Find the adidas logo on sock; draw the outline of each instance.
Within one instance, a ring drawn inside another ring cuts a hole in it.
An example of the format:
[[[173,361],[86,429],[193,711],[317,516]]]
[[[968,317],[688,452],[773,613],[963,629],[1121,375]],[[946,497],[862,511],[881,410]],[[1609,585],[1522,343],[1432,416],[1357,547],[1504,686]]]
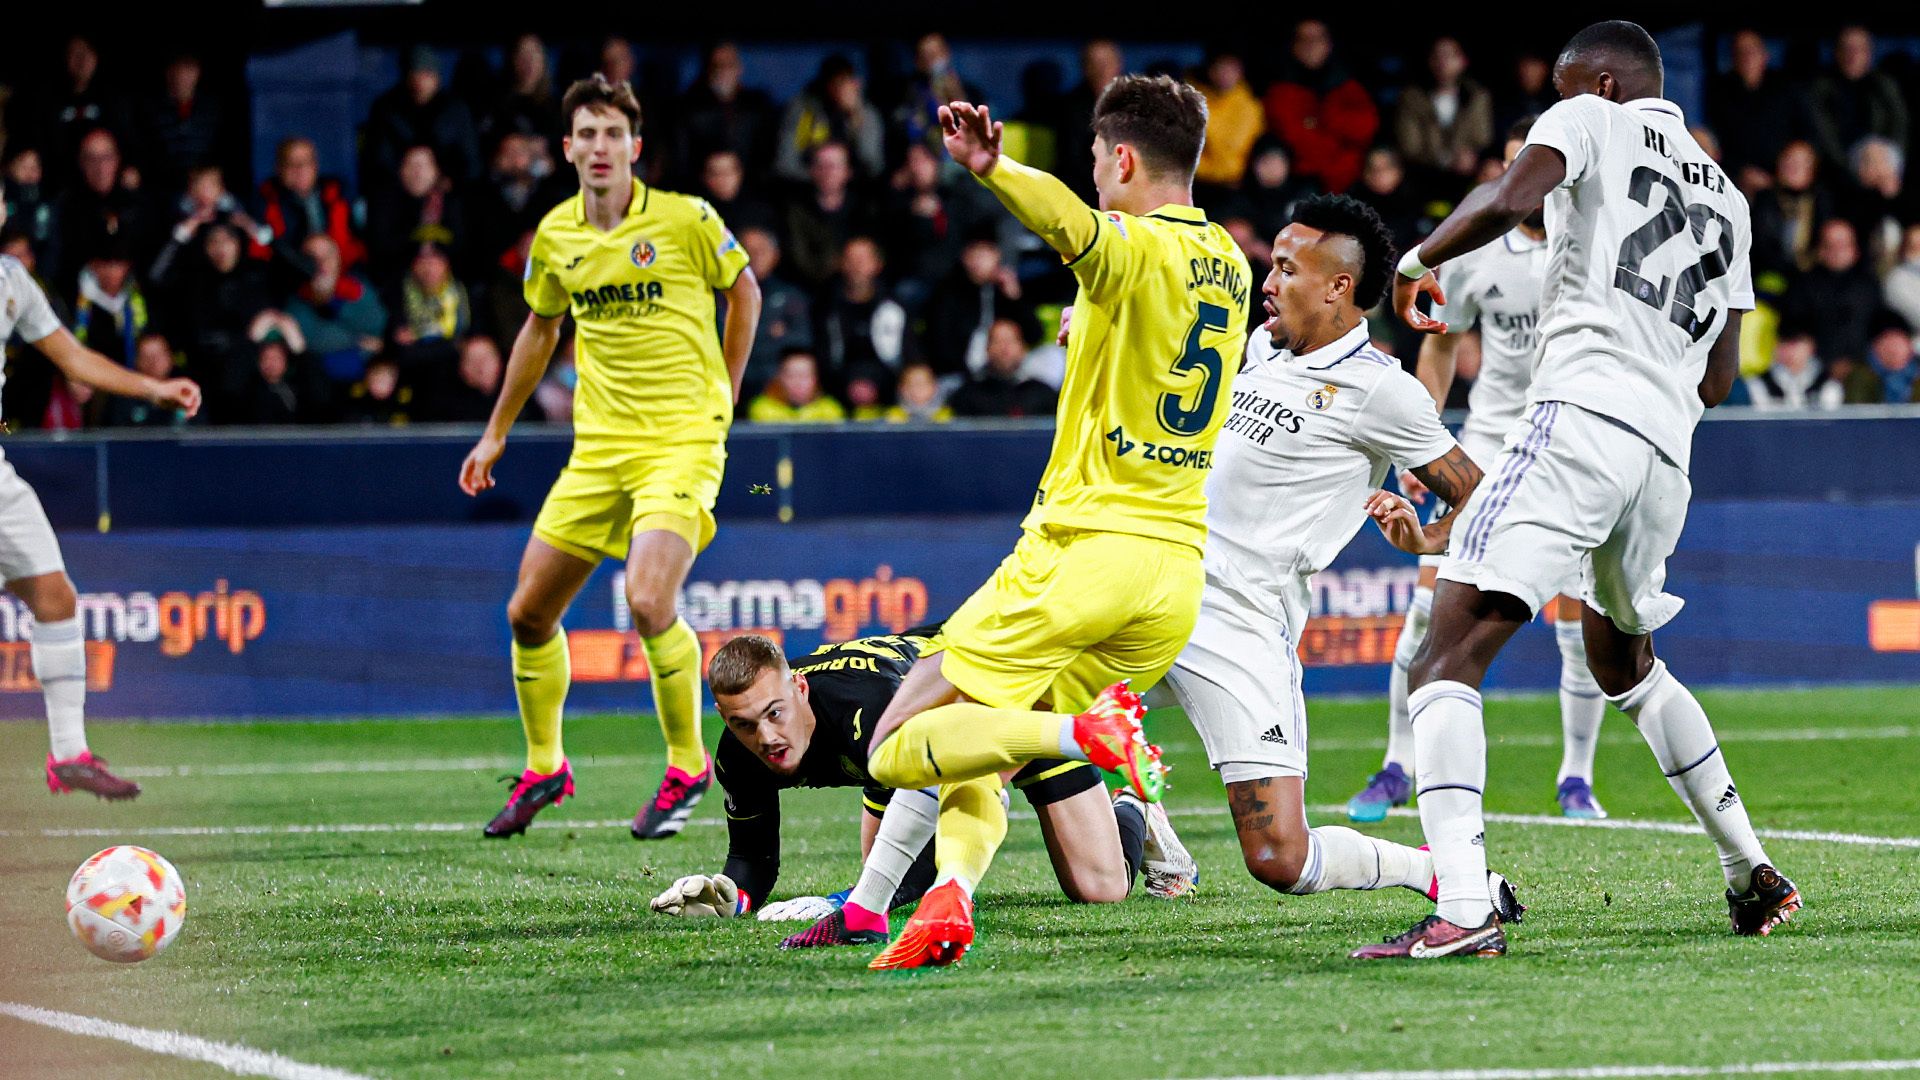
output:
[[[1260,735],[1260,741],[1284,745],[1288,743],[1281,725],[1277,724]]]
[[[1717,804],[1717,810],[1723,812],[1739,802],[1736,786],[1730,783]]]

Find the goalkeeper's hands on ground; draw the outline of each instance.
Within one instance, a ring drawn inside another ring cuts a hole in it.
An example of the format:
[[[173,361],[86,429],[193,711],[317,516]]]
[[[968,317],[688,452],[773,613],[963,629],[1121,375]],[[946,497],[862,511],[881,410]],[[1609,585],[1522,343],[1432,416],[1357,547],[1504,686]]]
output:
[[[799,921],[812,922],[831,914],[842,906],[831,897],[819,896],[805,896],[792,898],[767,905],[758,912],[758,921]]]
[[[725,874],[691,875],[680,878],[650,902],[652,911],[676,917],[732,917],[739,913],[741,894],[735,883]]]

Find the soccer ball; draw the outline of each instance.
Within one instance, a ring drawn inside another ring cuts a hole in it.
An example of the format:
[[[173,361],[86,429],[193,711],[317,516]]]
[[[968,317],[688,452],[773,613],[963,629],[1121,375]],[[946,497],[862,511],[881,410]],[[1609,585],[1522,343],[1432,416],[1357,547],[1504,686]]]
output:
[[[67,922],[75,935],[88,950],[102,959],[118,963],[133,963],[152,957],[167,947],[180,931],[186,914],[184,882],[169,861],[143,847],[123,845],[102,850],[85,861],[73,875],[66,893]]]

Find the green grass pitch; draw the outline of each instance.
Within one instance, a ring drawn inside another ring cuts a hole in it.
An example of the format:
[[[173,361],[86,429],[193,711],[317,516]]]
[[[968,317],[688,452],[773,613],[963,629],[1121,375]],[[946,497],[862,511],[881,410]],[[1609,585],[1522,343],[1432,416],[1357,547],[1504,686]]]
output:
[[[1920,1058],[1920,846],[1807,838],[1769,840],[1772,858],[1801,885],[1810,906],[1769,940],[1731,937],[1713,853],[1704,836],[1516,822],[1489,825],[1490,854],[1533,908],[1505,960],[1366,967],[1343,959],[1348,948],[1401,930],[1428,908],[1405,890],[1279,899],[1243,873],[1220,788],[1183,719],[1163,711],[1152,722],[1176,766],[1169,807],[1205,874],[1199,898],[1079,908],[1061,899],[1032,820],[1018,816],[979,900],[980,944],[958,969],[882,976],[864,970],[872,949],[781,954],[773,945],[796,925],[654,917],[646,901],[679,874],[718,871],[725,850],[719,798],[708,799],[679,840],[640,845],[622,827],[659,774],[658,734],[649,715],[577,717],[566,732],[581,791],[516,842],[483,842],[477,829],[505,797],[495,776],[516,768],[521,736],[512,719],[224,725],[96,724],[94,748],[139,775],[148,792],[133,806],[49,796],[36,776],[45,738],[33,723],[0,730],[0,999],[244,1044],[306,1062],[382,1077],[976,1077],[1190,1077],[1390,1070],[1864,1061]],[[1920,837],[1920,691],[1905,689],[1703,694],[1757,827],[1885,838]],[[163,957],[126,969],[92,959],[69,936],[60,913],[65,880],[84,856],[113,842],[139,842],[168,856],[188,879],[190,915],[183,935]],[[1551,699],[1519,698],[1490,703],[1490,812],[1550,814],[1559,728]],[[226,1076],[205,1066],[0,1018],[0,1076]],[[782,896],[848,886],[857,871],[857,791],[790,795]],[[1383,703],[1314,701],[1311,800],[1322,824],[1376,765]],[[1612,713],[1603,732],[1597,790],[1618,821],[1675,823],[1687,819],[1625,717]],[[1417,844],[1418,821],[1401,815],[1369,829]]]

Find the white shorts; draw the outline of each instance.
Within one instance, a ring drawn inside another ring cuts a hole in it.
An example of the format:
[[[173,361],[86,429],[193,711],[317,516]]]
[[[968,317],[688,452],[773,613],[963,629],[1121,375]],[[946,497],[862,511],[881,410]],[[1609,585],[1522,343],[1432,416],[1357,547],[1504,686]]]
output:
[[[1209,580],[1194,633],[1165,680],[1203,741],[1210,762],[1225,783],[1307,774],[1307,726],[1297,648],[1297,628]]]
[[[1482,484],[1489,484],[1503,448],[1502,436],[1469,425],[1462,429],[1458,441],[1463,450],[1488,477]],[[1580,596],[1581,584],[1580,571],[1576,568],[1555,591],[1554,595]],[[1439,567],[1445,562],[1446,554],[1421,556],[1418,563],[1423,567]],[[1437,515],[1445,509],[1445,503],[1438,503],[1433,512]],[[1521,418],[1514,426],[1526,428],[1526,421]],[[1454,537],[1464,536],[1457,527],[1463,524],[1457,522]]]
[[[64,570],[64,563],[52,528],[40,501],[32,489],[0,454],[0,582],[9,582]]]
[[[1549,401],[1536,404],[1506,438],[1505,447],[1454,526],[1450,551],[1438,577],[1517,597],[1535,612],[1577,575],[1581,598],[1629,634],[1650,634],[1681,610],[1683,600],[1664,591],[1666,559],[1674,550],[1683,527],[1691,491],[1688,476],[1642,437],[1614,421],[1570,404]]]

